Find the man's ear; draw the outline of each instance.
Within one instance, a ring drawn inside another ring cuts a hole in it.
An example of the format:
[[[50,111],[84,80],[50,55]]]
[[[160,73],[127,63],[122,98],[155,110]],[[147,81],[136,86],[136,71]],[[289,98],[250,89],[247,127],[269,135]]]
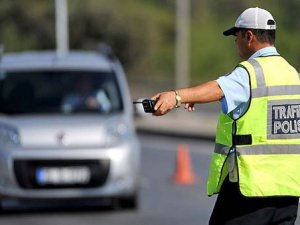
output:
[[[249,42],[252,38],[253,36],[253,33],[252,32],[248,30],[247,32],[246,30],[246,38]]]
[[[245,35],[245,37],[248,43],[248,45],[251,45],[257,41],[255,34],[250,30],[248,30]]]

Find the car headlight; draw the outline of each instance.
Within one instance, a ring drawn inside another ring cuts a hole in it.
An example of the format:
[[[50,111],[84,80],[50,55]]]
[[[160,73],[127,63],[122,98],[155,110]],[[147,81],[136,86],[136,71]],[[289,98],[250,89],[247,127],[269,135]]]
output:
[[[4,147],[16,147],[20,145],[20,139],[18,131],[16,129],[4,126],[0,126],[0,145]]]
[[[105,141],[106,145],[113,145],[117,144],[121,142],[129,136],[129,128],[127,123],[123,121],[109,121],[111,122],[107,122],[105,128],[106,134]]]

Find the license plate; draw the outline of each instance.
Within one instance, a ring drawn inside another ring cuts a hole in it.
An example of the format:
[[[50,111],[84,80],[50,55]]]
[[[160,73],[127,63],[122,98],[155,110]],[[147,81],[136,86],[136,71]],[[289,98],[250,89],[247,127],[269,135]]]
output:
[[[39,185],[69,185],[84,184],[88,184],[91,178],[91,172],[89,168],[84,166],[74,166],[72,167],[47,167],[37,168],[36,171],[36,180]]]

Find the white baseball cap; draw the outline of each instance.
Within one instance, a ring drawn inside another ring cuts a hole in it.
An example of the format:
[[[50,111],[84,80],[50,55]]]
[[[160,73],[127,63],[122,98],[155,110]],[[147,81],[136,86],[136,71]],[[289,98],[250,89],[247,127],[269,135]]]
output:
[[[235,23],[235,26],[223,32],[223,35],[227,36],[231,35],[235,35],[237,30],[241,28],[257,29],[268,30],[276,30],[276,23],[271,13],[263,9],[257,7],[255,8],[249,8],[244,11],[237,19]]]

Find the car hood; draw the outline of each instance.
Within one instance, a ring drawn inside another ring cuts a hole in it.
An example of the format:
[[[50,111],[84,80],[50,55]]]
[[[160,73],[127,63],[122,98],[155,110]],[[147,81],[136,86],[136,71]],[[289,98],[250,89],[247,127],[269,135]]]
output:
[[[0,119],[0,123],[11,126],[18,130],[22,147],[27,148],[60,148],[64,147],[68,148],[70,147],[83,148],[101,146],[107,145],[107,132],[115,123],[117,127],[124,119],[120,116],[106,116],[102,117],[96,116],[41,116],[16,116],[18,117]]]

